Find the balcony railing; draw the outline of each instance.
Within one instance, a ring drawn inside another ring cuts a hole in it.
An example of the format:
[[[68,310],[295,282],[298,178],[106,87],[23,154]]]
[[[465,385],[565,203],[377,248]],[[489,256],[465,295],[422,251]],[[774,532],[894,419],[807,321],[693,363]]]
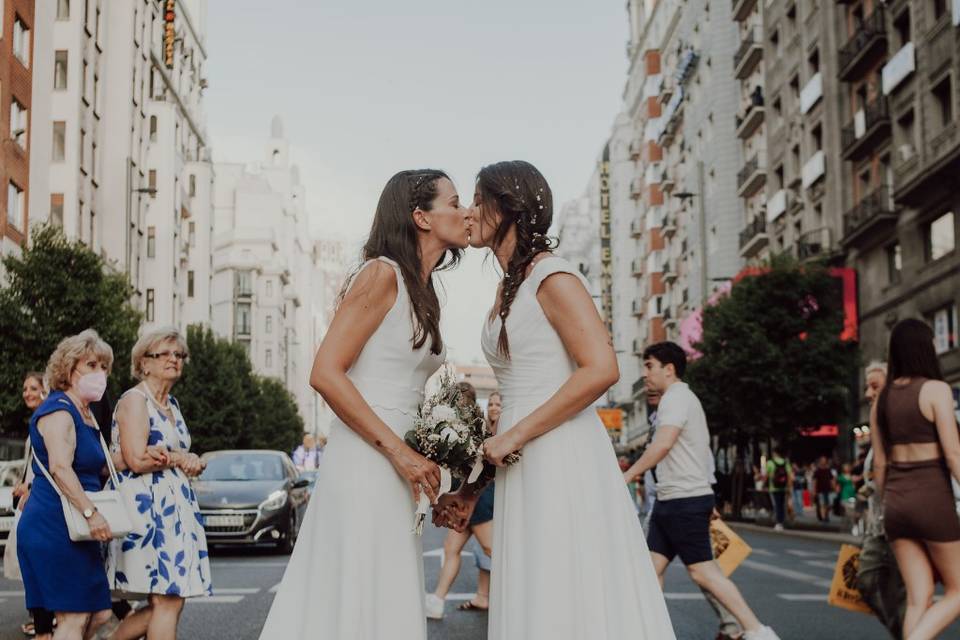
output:
[[[866,197],[845,214],[843,220],[844,235],[842,243],[846,246],[857,244],[872,230],[880,226],[895,225],[897,214],[888,189],[882,186]]]
[[[638,220],[632,220],[630,224],[630,233],[632,238],[638,238],[642,236],[643,230],[643,225],[642,221],[637,219]]]
[[[759,29],[751,29],[746,35],[734,57],[734,62],[735,78],[742,79],[748,77],[754,69],[763,56],[763,50],[762,37]]]
[[[839,76],[841,80],[851,80],[859,77],[870,63],[886,53],[887,43],[885,16],[883,5],[875,4],[872,14],[856,27],[855,32],[839,51]]]
[[[756,155],[748,161],[738,174],[738,195],[741,197],[750,197],[762,185],[766,178],[765,170],[761,165],[759,157]]]
[[[734,20],[741,22],[747,18],[753,10],[757,4],[758,0],[733,0],[732,12]]]
[[[672,237],[677,232],[677,225],[675,216],[671,215],[665,215],[663,221],[661,231],[662,235],[666,238]]]
[[[632,302],[631,312],[633,316],[638,317],[642,317],[644,313],[644,306],[643,301],[635,298]]]
[[[888,138],[891,131],[891,121],[888,100],[881,96],[869,104],[855,115],[853,121],[843,128],[841,134],[841,140],[844,158],[848,160],[858,160],[868,153],[879,142]]]
[[[768,237],[766,231],[766,222],[763,216],[758,216],[743,229],[740,234],[739,239],[740,252],[742,257],[752,257],[768,243]]]
[[[834,251],[832,231],[829,227],[823,227],[803,233],[797,240],[797,257],[801,260],[813,260],[825,257]]]
[[[763,91],[761,86],[757,86],[750,96],[748,104],[742,115],[738,115],[735,120],[738,137],[742,139],[749,138],[764,120],[764,98]]]
[[[643,272],[643,258],[636,258],[631,261],[631,272],[634,277],[642,276]]]

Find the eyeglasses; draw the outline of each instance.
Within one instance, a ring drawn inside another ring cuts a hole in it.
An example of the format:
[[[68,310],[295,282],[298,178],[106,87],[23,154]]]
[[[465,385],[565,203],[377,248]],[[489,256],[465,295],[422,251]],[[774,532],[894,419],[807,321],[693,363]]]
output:
[[[182,361],[186,362],[189,358],[189,354],[185,352],[175,351],[163,351],[161,352],[144,354],[144,357],[155,359],[169,360],[171,357],[178,361]]]

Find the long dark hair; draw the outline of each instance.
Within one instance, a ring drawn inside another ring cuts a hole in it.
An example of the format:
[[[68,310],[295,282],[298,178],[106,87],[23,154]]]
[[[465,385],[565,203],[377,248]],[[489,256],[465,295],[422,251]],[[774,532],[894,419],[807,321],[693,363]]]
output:
[[[485,221],[493,221],[498,212],[502,217],[494,235],[493,244],[494,251],[503,243],[511,228],[516,226],[516,246],[509,260],[503,280],[499,312],[501,327],[498,343],[499,352],[509,359],[509,341],[506,329],[506,321],[518,290],[525,279],[527,269],[537,255],[555,248],[557,243],[546,235],[552,223],[553,217],[552,192],[543,175],[530,163],[523,161],[505,161],[482,167],[477,176],[476,183],[481,215]]]
[[[389,179],[381,194],[369,236],[361,252],[363,262],[382,257],[389,258],[398,264],[409,296],[414,320],[413,349],[420,349],[430,338],[432,353],[441,354],[443,343],[440,331],[440,303],[432,278],[424,282],[421,277],[422,264],[418,240],[418,230],[411,214],[417,209],[430,212],[437,194],[437,181],[450,178],[443,171],[432,169],[401,171]],[[453,249],[445,252],[435,266],[434,270],[453,268],[462,258],[462,249]]]
[[[890,388],[894,381],[903,377],[937,380],[945,379],[933,344],[934,334],[930,326],[919,319],[905,319],[894,326],[890,338],[888,350],[888,368],[887,381],[877,400],[877,421],[883,438],[884,448],[889,451],[891,445],[889,425],[887,418],[887,400]]]

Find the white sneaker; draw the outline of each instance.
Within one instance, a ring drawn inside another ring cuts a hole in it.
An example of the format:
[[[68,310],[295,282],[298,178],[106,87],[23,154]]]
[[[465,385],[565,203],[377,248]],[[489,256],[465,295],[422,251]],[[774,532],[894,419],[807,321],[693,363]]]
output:
[[[445,600],[432,593],[426,595],[425,600],[426,617],[430,619],[439,620],[443,619],[444,615]]]
[[[782,532],[784,529],[783,525],[778,523],[775,526],[773,531]]]
[[[758,629],[753,631],[746,631],[743,635],[743,640],[780,640],[779,636],[768,626],[762,626]]]

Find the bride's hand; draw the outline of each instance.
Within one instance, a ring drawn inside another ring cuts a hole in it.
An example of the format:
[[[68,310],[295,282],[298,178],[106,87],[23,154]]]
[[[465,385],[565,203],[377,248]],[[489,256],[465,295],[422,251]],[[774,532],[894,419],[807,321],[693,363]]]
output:
[[[511,430],[487,439],[483,444],[483,451],[485,460],[494,465],[500,467],[506,466],[504,460],[509,454],[519,451],[522,447],[522,443],[516,442]]]
[[[404,444],[399,451],[390,458],[391,462],[396,470],[410,485],[414,503],[419,502],[421,491],[425,492],[432,504],[436,504],[440,485],[440,467]]]
[[[433,509],[432,519],[435,526],[449,528],[462,533],[467,526],[477,501],[477,496],[468,497],[458,494],[447,494],[440,497]]]

